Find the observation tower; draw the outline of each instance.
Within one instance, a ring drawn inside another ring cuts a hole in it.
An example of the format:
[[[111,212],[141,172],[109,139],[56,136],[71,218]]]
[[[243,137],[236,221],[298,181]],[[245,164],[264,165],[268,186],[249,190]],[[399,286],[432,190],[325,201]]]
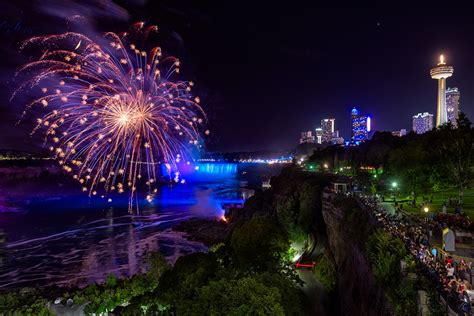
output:
[[[437,106],[436,127],[440,126],[448,121],[446,105],[446,79],[452,76],[454,70],[452,66],[448,66],[444,60],[444,56],[440,54],[440,60],[436,67],[432,68],[430,71],[431,78],[438,80],[438,91]]]

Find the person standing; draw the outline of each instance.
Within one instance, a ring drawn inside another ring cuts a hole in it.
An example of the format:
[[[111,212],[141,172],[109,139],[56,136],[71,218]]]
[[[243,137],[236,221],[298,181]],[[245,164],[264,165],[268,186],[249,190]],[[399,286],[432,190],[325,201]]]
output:
[[[446,266],[447,274],[447,278],[449,279],[453,279],[454,275],[455,268],[454,270],[454,268],[449,262]]]
[[[461,259],[461,260],[458,266],[458,273],[459,277],[463,282],[465,279],[465,272],[467,267],[465,263],[464,259]]]
[[[464,290],[462,294],[462,308],[464,315],[468,315],[467,316],[471,315],[471,301],[467,291]]]

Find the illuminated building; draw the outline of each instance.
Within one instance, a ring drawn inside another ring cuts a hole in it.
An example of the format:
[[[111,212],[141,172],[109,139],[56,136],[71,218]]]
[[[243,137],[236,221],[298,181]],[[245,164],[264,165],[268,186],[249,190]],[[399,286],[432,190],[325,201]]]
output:
[[[446,103],[447,117],[448,121],[452,123],[455,126],[457,126],[457,121],[459,114],[459,105],[460,93],[458,89],[459,88],[448,88],[446,91]]]
[[[322,128],[316,128],[315,131],[315,142],[319,144],[322,144],[323,140],[324,132]]]
[[[358,128],[359,112],[355,107],[351,110],[351,139],[354,140],[355,132],[355,130]]]
[[[300,144],[305,143],[315,143],[315,136],[312,131],[301,132]]]
[[[330,119],[325,119],[321,120],[322,138],[322,142],[331,142],[332,138],[334,137],[335,129],[335,119],[333,118],[328,118]]]
[[[371,130],[371,116],[361,116],[358,110],[354,107],[351,111],[351,138],[352,142],[360,142],[364,141],[368,139],[368,135]]]
[[[300,143],[314,143],[321,144],[325,143],[330,144],[330,143],[337,144],[343,143],[343,139],[339,135],[339,131],[335,130],[335,118],[329,118],[327,119],[321,119],[321,127],[315,128],[314,132],[310,131],[302,132],[301,134]]]
[[[334,134],[333,133],[333,138],[331,140],[332,143],[335,144],[339,145],[344,144],[344,138],[339,136],[339,131],[336,130]]]
[[[440,55],[440,61],[437,66],[431,69],[430,72],[431,78],[438,80],[438,91],[437,106],[436,127],[440,126],[448,121],[446,106],[446,79],[452,76],[454,70],[453,67],[446,65],[443,55]]]
[[[418,134],[422,134],[427,132],[433,129],[433,115],[427,112],[423,112],[425,113],[418,113],[417,115],[413,116],[413,131]]]
[[[407,135],[407,131],[406,129],[402,129],[398,131],[393,131],[391,132],[393,136],[400,137],[405,136]]]

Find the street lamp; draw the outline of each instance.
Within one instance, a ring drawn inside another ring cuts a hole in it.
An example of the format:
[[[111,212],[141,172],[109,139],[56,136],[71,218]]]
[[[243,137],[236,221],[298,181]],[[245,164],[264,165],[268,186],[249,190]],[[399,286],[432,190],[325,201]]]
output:
[[[429,211],[429,209],[426,205],[423,210],[424,210],[425,213],[428,213]]]
[[[323,167],[327,169],[328,168],[328,164],[326,162],[323,166],[325,166]]]
[[[394,202],[396,202],[396,198],[397,192],[398,183],[395,181],[394,180],[391,184],[393,190],[393,194]]]

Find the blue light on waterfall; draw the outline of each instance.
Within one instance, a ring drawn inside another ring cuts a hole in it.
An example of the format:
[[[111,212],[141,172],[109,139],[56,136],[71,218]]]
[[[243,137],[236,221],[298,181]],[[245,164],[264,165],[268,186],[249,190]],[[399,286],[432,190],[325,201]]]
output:
[[[196,173],[199,174],[226,175],[224,176],[235,175],[237,172],[237,164],[233,163],[199,163],[195,166],[197,166]]]
[[[179,172],[179,177],[186,180],[205,181],[214,179],[229,178],[233,178],[237,175],[238,171],[236,163],[231,163],[212,162],[208,163],[182,164],[178,166]],[[161,167],[161,173],[163,177],[169,177],[171,174],[171,179],[174,174],[174,170],[170,170],[169,165],[163,164]]]

